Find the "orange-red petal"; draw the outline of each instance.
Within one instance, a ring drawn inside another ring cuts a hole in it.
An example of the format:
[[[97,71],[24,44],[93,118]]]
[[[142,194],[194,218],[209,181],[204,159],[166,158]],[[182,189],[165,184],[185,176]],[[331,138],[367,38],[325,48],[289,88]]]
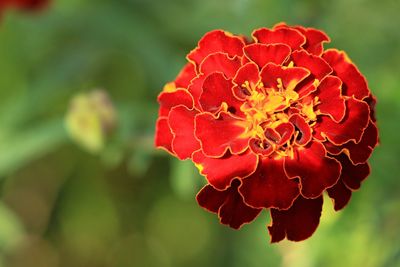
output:
[[[303,33],[307,40],[305,44],[302,47],[308,52],[315,55],[320,56],[322,53],[324,48],[323,47],[323,43],[328,42],[330,42],[330,38],[323,32],[319,30],[312,28],[306,28],[299,26],[294,27],[298,30]]]
[[[304,147],[295,148],[293,158],[285,157],[285,170],[289,178],[294,178],[299,177],[301,185],[301,194],[307,198],[315,198],[321,195],[324,190],[336,184],[339,178],[341,170],[341,165],[337,160],[326,156],[326,151],[321,143],[315,141],[310,143]]]
[[[351,61],[345,52],[334,49],[329,49],[324,52],[322,56],[324,60],[326,60],[333,69],[335,74],[342,80],[343,84],[342,91],[344,96],[353,96],[357,99],[363,99],[369,96],[370,93],[368,87],[367,82],[365,78]]]
[[[243,224],[248,223],[254,220],[258,215],[261,211],[261,209],[256,209],[249,206],[245,204],[242,197],[239,193],[237,188],[240,183],[236,179],[229,188],[223,191],[219,191],[214,188],[210,185],[206,185],[198,194],[196,198],[200,206],[214,213],[218,213],[221,223],[229,226],[235,229],[239,229]]]
[[[305,37],[297,30],[286,27],[284,28],[278,28],[270,30],[266,28],[262,28],[255,30],[252,34],[253,38],[259,43],[267,44],[271,44],[280,43],[288,45],[292,50],[296,50],[300,48],[306,41]]]
[[[183,105],[190,109],[194,108],[193,107],[193,99],[191,95],[187,90],[182,89],[178,89],[172,92],[165,92],[165,91],[159,94],[158,98],[158,102],[160,103],[159,115],[160,117],[167,116],[172,108],[179,105]]]
[[[341,94],[341,89],[342,83],[340,79],[334,76],[328,76],[323,79],[319,85],[315,94],[318,96],[320,104],[319,103],[317,107],[322,114],[328,115],[336,122],[340,122],[344,118],[346,111],[345,101]]]
[[[200,150],[193,153],[193,160],[196,164],[199,169],[201,174],[205,176],[208,182],[215,188],[219,190],[225,190],[231,183],[234,178],[239,178],[241,179],[251,174],[256,170],[258,161],[258,156],[253,153],[249,150],[241,154],[233,155],[228,152],[222,157],[218,158],[212,158],[208,157]]]
[[[273,88],[278,89],[278,79],[281,79],[284,87],[287,88],[289,87],[294,88],[311,73],[307,69],[298,67],[293,67],[289,68],[281,66],[272,63],[268,63],[260,72],[261,80],[266,88]]]
[[[168,121],[173,134],[172,149],[174,151],[178,158],[183,160],[190,158],[193,152],[200,149],[200,145],[199,141],[195,138],[194,133],[194,118],[198,111],[190,110],[186,107],[181,105],[176,107],[172,108],[169,114]]]
[[[246,57],[250,60],[258,65],[260,69],[264,67],[267,63],[274,63],[279,65],[283,63],[289,56],[291,51],[290,47],[284,44],[271,44],[267,45],[263,44],[256,43],[244,46],[244,52]]]
[[[292,241],[301,241],[310,237],[315,231],[319,224],[322,208],[323,200],[322,196],[315,199],[307,199],[299,196],[288,210],[271,209],[272,224],[268,228],[271,238],[272,243],[278,242],[286,238]]]
[[[245,134],[246,128],[242,126],[241,120],[226,112],[221,111],[218,117],[214,117],[214,115],[210,113],[203,113],[196,116],[195,123],[196,123],[195,132],[196,137],[200,140],[204,154],[210,157],[222,157],[228,149],[234,154],[239,154],[244,152],[248,146],[248,138]]]
[[[208,55],[205,59],[204,59],[200,65],[200,72],[206,75],[210,74],[214,72],[221,72],[228,78],[233,78],[236,74],[237,70],[241,67],[241,61],[239,57],[234,57],[232,58],[228,56],[228,54],[220,52],[219,52]]]
[[[244,43],[242,39],[227,32],[220,30],[215,30],[207,33],[202,37],[198,44],[197,48],[191,51],[187,56],[188,60],[193,61],[198,67],[207,55],[217,52],[221,52],[226,53],[231,57],[236,56],[242,56]]]
[[[172,145],[173,135],[170,128],[168,124],[168,118],[166,117],[161,117],[157,119],[155,133],[155,146],[160,148],[164,148],[165,149],[171,153],[174,154],[173,150],[172,149]]]
[[[240,108],[243,102],[237,99],[233,94],[232,88],[233,84],[230,79],[226,79],[222,73],[217,72],[211,74],[204,80],[202,93],[199,99],[200,105],[203,111],[207,111],[215,114],[221,110],[221,106],[224,102],[227,106],[227,108],[230,112],[240,116],[243,115]]]
[[[362,135],[368,124],[369,118],[369,106],[364,102],[356,99],[350,98],[345,101],[346,107],[346,113],[344,117],[340,123],[336,123],[331,117],[327,116],[320,116],[318,121],[314,128],[316,138],[321,139],[320,137],[327,137],[330,141],[336,145],[341,145],[351,140],[359,142],[362,136]]]
[[[299,194],[299,185],[297,181],[293,179],[289,179],[284,172],[283,160],[276,160],[269,158],[263,158],[259,163],[259,165],[256,171],[248,177],[242,180],[242,184],[239,188],[239,192],[243,195],[245,202],[249,205],[256,208],[269,208],[288,209]]]
[[[295,66],[299,67],[303,67],[309,70],[314,78],[320,80],[320,81],[326,76],[331,73],[332,73],[332,69],[328,63],[323,59],[320,57],[310,54],[303,50],[304,51],[294,51],[291,56],[293,61],[294,61]]]
[[[196,77],[197,74],[196,73],[194,64],[193,64],[190,62],[188,62],[183,68],[180,72],[175,79],[175,86],[178,88],[187,88],[190,83],[191,80]]]

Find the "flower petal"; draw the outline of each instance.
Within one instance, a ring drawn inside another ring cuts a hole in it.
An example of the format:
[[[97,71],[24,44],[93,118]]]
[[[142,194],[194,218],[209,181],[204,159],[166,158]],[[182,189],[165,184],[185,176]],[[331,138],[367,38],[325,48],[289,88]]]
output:
[[[318,121],[314,128],[316,138],[321,139],[320,137],[327,137],[330,141],[336,145],[341,145],[351,140],[355,141],[356,143],[360,141],[362,135],[368,124],[369,118],[369,105],[362,101],[350,98],[345,101],[346,107],[346,112],[345,116],[340,123],[337,123],[327,116],[320,116]]]
[[[320,81],[329,74],[332,73],[332,69],[326,61],[320,57],[310,54],[304,51],[294,51],[291,56],[294,62],[295,66],[299,67],[303,67],[309,70],[314,78],[319,80]]]
[[[293,204],[292,207],[286,210],[271,209],[272,224],[268,228],[271,238],[272,243],[278,242],[282,240],[286,237],[288,240],[295,241],[301,241],[310,237],[315,231],[319,224],[322,208],[323,200],[322,196],[315,199],[306,199],[300,196],[299,196]]]
[[[241,66],[241,59],[237,57],[230,58],[226,53],[219,52],[208,55],[205,59],[204,59],[200,65],[200,72],[206,75],[210,74],[214,72],[221,72],[228,78],[233,78],[235,75],[237,71]]]
[[[296,50],[300,48],[306,41],[305,37],[297,30],[286,27],[284,28],[278,28],[271,30],[267,28],[261,28],[253,31],[252,35],[255,40],[259,43],[267,44],[271,44],[282,43],[288,45],[292,50]]]
[[[304,34],[307,40],[303,47],[306,51],[312,54],[319,56],[322,54],[323,50],[323,43],[328,42],[330,42],[330,38],[323,32],[319,30],[312,28],[305,28],[301,26],[296,26],[295,28]]]
[[[242,121],[226,112],[222,111],[217,118],[210,113],[205,113],[197,115],[195,121],[195,135],[200,141],[204,154],[210,157],[222,157],[228,149],[234,154],[239,154],[244,152],[248,146],[248,138],[245,134],[246,129],[243,124]]]
[[[193,64],[189,62],[185,65],[176,78],[174,82],[175,82],[176,87],[181,88],[187,88],[189,85],[191,80],[196,77],[197,74],[196,73],[194,64]]]
[[[341,89],[342,83],[340,79],[334,76],[328,76],[323,79],[319,85],[317,90],[315,94],[318,96],[320,104],[318,104],[318,108],[321,114],[329,115],[332,119],[332,120],[336,122],[340,122],[344,118],[346,110],[345,101],[341,95]]]
[[[352,141],[350,141],[340,146],[337,146],[329,142],[325,142],[324,144],[328,152],[332,154],[337,155],[343,152],[349,157],[353,164],[358,164],[366,162],[372,153],[374,148],[378,142],[378,132],[377,128],[374,123],[370,120],[368,125],[363,134],[360,142],[356,143]]]
[[[203,36],[199,42],[197,47],[189,53],[187,57],[189,61],[193,61],[198,67],[204,58],[210,54],[217,52],[221,52],[226,53],[231,57],[236,56],[242,56],[244,43],[242,39],[230,33],[220,30],[215,30],[207,33]]]
[[[343,95],[348,96],[353,96],[357,99],[361,100],[370,95],[368,87],[367,82],[365,78],[351,61],[345,52],[334,49],[328,49],[322,54],[323,59],[327,61],[333,69],[335,74],[341,79],[343,83],[342,90]]]
[[[261,209],[255,209],[246,205],[243,201],[242,196],[238,192],[237,188],[240,183],[236,180],[232,183],[231,187],[224,191],[219,191],[215,189],[210,185],[206,185],[198,194],[196,198],[200,206],[212,212],[218,212],[221,223],[229,226],[235,229],[239,229],[243,224],[248,223],[254,220],[258,215],[261,211]]]
[[[256,171],[248,177],[242,180],[242,184],[239,188],[239,192],[243,195],[245,202],[249,205],[256,208],[269,208],[288,209],[299,194],[299,185],[297,181],[293,179],[288,179],[284,171],[283,164],[283,160],[277,160],[269,158],[262,158]]]
[[[189,92],[187,90],[181,89],[177,89],[171,92],[165,91],[159,94],[158,98],[158,102],[160,103],[159,115],[160,117],[164,116],[168,116],[169,113],[171,109],[172,108],[179,105],[183,105],[190,109],[194,108],[193,107],[193,99]]]
[[[193,98],[194,105],[197,109],[201,110],[200,104],[199,101],[201,95],[203,91],[203,83],[207,76],[203,74],[201,74],[192,80],[188,88],[188,91]]]
[[[368,164],[369,163],[364,163],[356,165],[353,165],[346,155],[341,154],[336,158],[341,162],[342,168],[342,170],[341,179],[346,186],[350,189],[352,190],[356,190],[360,188],[361,184],[361,182],[367,178],[369,176],[370,172],[370,168]]]
[[[341,179],[339,179],[337,183],[332,187],[327,189],[327,190],[329,197],[333,200],[334,206],[334,211],[338,211],[342,209],[346,206],[350,199],[352,194],[351,190],[347,188]]]
[[[174,154],[174,153],[172,149],[172,145],[173,135],[170,128],[168,124],[168,118],[166,117],[161,117],[157,119],[155,133],[155,146],[159,148],[162,148],[166,150],[172,154]]]
[[[201,151],[196,151],[193,155],[193,160],[196,164],[199,169],[201,174],[205,176],[208,182],[214,187],[219,190],[225,190],[231,183],[234,178],[244,178],[251,174],[256,170],[258,161],[258,156],[257,156],[249,150],[241,154],[237,155],[233,155],[228,152],[223,157],[217,158],[212,158],[208,157]]]
[[[293,125],[295,128],[299,133],[295,141],[296,144],[302,146],[306,145],[310,142],[312,138],[312,134],[311,129],[309,125],[305,120],[303,117],[296,113],[294,113],[289,119],[289,120]]]
[[[259,83],[260,79],[260,77],[258,67],[255,63],[251,62],[249,62],[241,67],[237,72],[235,77],[234,77],[233,81],[237,86],[233,86],[233,93],[237,99],[245,100],[246,98],[249,94],[249,92],[243,87],[246,82],[248,82],[251,87],[253,87]]]
[[[194,119],[197,112],[194,110],[190,110],[184,106],[180,105],[171,109],[170,114],[169,112],[168,122],[174,136],[172,143],[172,149],[175,153],[179,159],[183,160],[191,157],[192,153],[200,148],[200,144],[198,140],[194,137]]]
[[[229,79],[225,79],[222,73],[217,72],[211,74],[204,80],[202,93],[199,99],[200,106],[201,106],[203,111],[207,111],[215,114],[221,110],[221,106],[224,102],[227,106],[227,110],[236,115],[242,116],[243,114],[240,108],[243,102],[237,99],[233,94],[232,88],[234,83]]]
[[[298,67],[289,67],[291,68],[281,66],[271,63],[269,63],[262,69],[260,75],[265,88],[273,88],[278,89],[278,79],[281,79],[284,87],[293,89],[303,80],[311,73],[307,69]]]
[[[294,178],[299,177],[301,185],[301,194],[307,198],[315,198],[321,195],[324,190],[334,185],[338,181],[341,170],[341,165],[337,160],[326,156],[326,152],[323,145],[320,143],[315,141],[309,143],[307,146],[294,149],[294,156],[292,159],[288,157],[285,158],[285,170],[289,178]]]
[[[274,63],[279,65],[283,63],[289,56],[291,51],[290,47],[284,44],[270,44],[268,45],[256,43],[255,44],[251,44],[244,47],[244,52],[246,57],[250,60],[254,62],[258,65],[260,69],[264,67],[267,63]]]

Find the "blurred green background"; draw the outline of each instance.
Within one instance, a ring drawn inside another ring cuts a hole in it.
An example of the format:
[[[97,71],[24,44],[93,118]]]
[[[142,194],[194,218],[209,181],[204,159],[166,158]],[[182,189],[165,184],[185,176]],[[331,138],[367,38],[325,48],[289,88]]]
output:
[[[0,28],[0,267],[82,266],[86,267],[173,266],[276,266],[293,267],[334,266],[393,267],[400,266],[400,143],[398,139],[400,128],[400,2],[396,0],[279,1],[265,0],[174,0],[56,0],[49,8],[36,14],[10,11],[3,16]],[[334,214],[330,201],[326,201],[320,227],[311,239],[300,243],[284,242],[270,246],[266,226],[270,216],[265,212],[252,224],[244,226],[241,231],[235,231],[219,224],[215,215],[207,213],[196,204],[194,196],[204,181],[189,162],[181,162],[153,148],[153,134],[157,111],[156,97],[164,84],[173,79],[185,62],[185,56],[205,32],[217,28],[248,35],[257,27],[270,27],[281,21],[324,29],[333,41],[328,46],[346,50],[368,79],[370,87],[378,99],[377,113],[381,144],[371,158],[372,174],[363,184],[362,189],[354,194],[346,209]],[[90,149],[73,141],[65,131],[65,119],[72,98],[95,88],[104,88],[112,100],[117,115],[117,124],[112,134],[105,137],[96,131],[96,120],[82,133],[93,134],[97,141],[96,149]]]

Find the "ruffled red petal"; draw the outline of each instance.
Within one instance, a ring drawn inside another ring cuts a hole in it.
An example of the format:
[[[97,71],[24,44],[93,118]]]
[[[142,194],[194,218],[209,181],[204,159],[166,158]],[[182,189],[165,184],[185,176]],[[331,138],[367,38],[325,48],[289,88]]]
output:
[[[272,30],[265,28],[261,28],[253,31],[252,35],[256,42],[266,44],[271,44],[280,43],[287,44],[292,50],[296,50],[300,48],[306,41],[305,37],[298,31],[294,29],[289,28],[277,28]]]
[[[342,168],[342,170],[341,179],[346,186],[350,189],[352,190],[356,190],[360,188],[361,184],[361,182],[367,178],[370,173],[370,168],[368,164],[369,163],[364,163],[356,165],[353,165],[349,159],[345,155],[341,154],[336,158],[341,162]]]
[[[290,208],[286,210],[271,209],[272,224],[268,228],[271,238],[272,243],[278,242],[286,238],[292,241],[301,241],[310,237],[315,231],[319,224],[322,208],[323,200],[322,196],[315,199],[307,199],[299,196]]]
[[[222,157],[228,149],[234,154],[239,154],[244,152],[248,146],[248,138],[245,134],[246,129],[238,118],[234,117],[231,114],[221,111],[218,117],[214,117],[211,113],[205,113],[197,115],[195,121],[196,125],[195,130],[195,135],[200,141],[204,154],[210,157]]]
[[[321,195],[324,190],[334,185],[338,181],[341,170],[341,165],[337,160],[326,156],[326,152],[323,145],[320,143],[315,141],[309,143],[306,147],[295,148],[293,160],[289,157],[285,157],[285,170],[289,178],[294,178],[299,177],[301,185],[301,194],[307,198],[315,198]]]
[[[210,74],[214,72],[221,72],[228,78],[233,78],[236,74],[237,70],[241,67],[241,59],[238,57],[232,57],[234,58],[229,57],[226,53],[217,52],[209,55],[204,59],[200,65],[200,72],[206,75]]]
[[[207,76],[203,74],[201,74],[192,80],[188,88],[188,92],[189,92],[193,99],[194,105],[197,109],[201,110],[201,109],[199,101],[201,95],[203,91],[203,83]]]
[[[342,91],[344,96],[353,96],[357,99],[363,99],[369,96],[370,93],[368,88],[367,83],[365,78],[351,61],[345,52],[334,49],[328,49],[322,54],[323,59],[327,61],[333,69],[335,74],[342,80],[343,84]]]
[[[355,143],[354,141],[350,141],[340,146],[337,146],[329,142],[325,142],[324,144],[328,152],[332,154],[337,155],[343,152],[348,155],[353,164],[358,164],[366,162],[371,155],[373,150],[378,142],[378,132],[377,128],[374,123],[370,120],[368,125],[363,134],[360,143]]]
[[[252,62],[249,62],[241,67],[238,71],[236,75],[233,80],[238,86],[242,86],[246,81],[250,83],[248,84],[256,85],[260,80],[259,72],[258,68],[256,64]]]
[[[319,85],[315,94],[318,96],[320,104],[319,103],[317,107],[322,114],[329,115],[332,119],[332,120],[336,122],[340,122],[344,118],[346,111],[345,101],[341,94],[341,89],[342,83],[339,78],[332,76],[328,76],[323,79]]]
[[[314,126],[315,136],[316,137],[321,140],[321,137],[327,137],[330,141],[336,145],[341,145],[351,140],[359,142],[362,136],[362,135],[368,124],[369,118],[369,106],[364,102],[356,99],[350,98],[345,101],[346,107],[346,113],[344,117],[340,123],[337,123],[327,116],[320,116],[318,121],[316,125]]]
[[[169,114],[168,121],[173,134],[172,149],[174,151],[178,158],[182,160],[190,158],[193,152],[200,149],[200,145],[199,141],[195,138],[194,133],[194,119],[197,112],[194,110],[190,110],[185,107],[180,105],[176,107],[172,108]]]
[[[214,213],[218,213],[221,223],[229,226],[235,229],[239,229],[243,224],[248,223],[254,220],[258,215],[261,211],[261,209],[255,209],[245,204],[242,197],[238,192],[237,188],[240,182],[233,181],[232,186],[224,191],[219,191],[215,189],[210,185],[206,185],[198,194],[196,198],[200,206]]]
[[[207,33],[203,36],[199,42],[197,47],[189,53],[187,57],[189,61],[193,61],[197,66],[209,55],[216,52],[220,52],[227,53],[230,57],[243,55],[243,50],[244,43],[242,39],[222,30],[215,30]]]
[[[223,157],[217,158],[211,158],[206,156],[202,151],[198,151],[193,154],[193,160],[196,164],[199,169],[201,174],[205,176],[208,182],[214,187],[219,190],[225,190],[231,183],[234,178],[242,178],[246,177],[251,174],[256,170],[258,161],[258,156],[257,156],[249,150],[245,152],[237,155],[233,155],[228,152]]]
[[[158,99],[159,105],[160,103],[159,115],[160,117],[167,116],[172,108],[176,106],[181,105],[185,106],[190,109],[194,108],[193,107],[193,99],[191,95],[187,90],[182,89],[178,89],[176,90],[171,92],[167,92],[165,91],[159,94]]]
[[[299,83],[307,77],[311,73],[307,69],[298,67],[293,67],[289,68],[281,66],[272,63],[268,63],[260,72],[261,80],[266,88],[273,88],[278,89],[278,79],[281,79],[284,88],[290,88],[294,89]]]
[[[187,88],[189,85],[192,79],[196,77],[197,74],[196,73],[194,64],[193,64],[189,62],[189,63],[186,64],[177,76],[174,81],[177,88]]]
[[[306,51],[312,54],[319,56],[322,54],[324,48],[323,47],[323,43],[328,42],[330,42],[330,38],[323,32],[319,30],[311,28],[305,28],[300,26],[296,26],[295,28],[304,34],[307,40],[306,43],[302,46]]]
[[[232,88],[233,84],[231,80],[225,79],[222,73],[217,72],[211,74],[204,80],[203,85],[203,90],[199,100],[200,105],[203,111],[207,111],[215,114],[221,110],[221,106],[224,102],[227,106],[225,108],[236,115],[242,116],[243,114],[240,109],[243,102],[237,99],[233,94]]]
[[[284,171],[283,164],[283,160],[276,160],[269,158],[262,158],[256,171],[248,177],[242,180],[242,184],[239,188],[239,192],[243,195],[245,202],[249,205],[256,208],[269,208],[288,209],[299,194],[299,185],[297,181],[293,179],[288,179]]]
[[[268,45],[256,43],[255,44],[251,44],[244,47],[244,52],[246,57],[250,60],[258,65],[260,69],[264,67],[267,63],[274,63],[279,65],[283,63],[289,56],[291,51],[290,47],[284,44],[270,44]]]
[[[309,70],[314,78],[320,80],[320,81],[325,77],[331,73],[332,73],[332,69],[326,61],[320,57],[310,54],[305,51],[294,51],[291,56],[295,66],[299,67],[303,67]]]
[[[338,211],[342,209],[346,206],[350,199],[352,194],[351,190],[347,188],[341,179],[339,179],[339,181],[332,187],[327,189],[327,190],[329,197],[333,200],[334,206],[334,211]]]
[[[306,145],[310,142],[312,138],[312,134],[311,129],[309,125],[305,120],[303,117],[298,114],[294,113],[289,119],[289,120],[295,127],[295,129],[299,131],[299,135],[297,137],[295,141],[296,144],[302,146]]]
[[[174,154],[173,150],[172,149],[172,145],[173,135],[170,128],[168,124],[168,118],[166,117],[161,117],[157,119],[155,133],[155,146],[159,148],[163,148],[172,154]]]

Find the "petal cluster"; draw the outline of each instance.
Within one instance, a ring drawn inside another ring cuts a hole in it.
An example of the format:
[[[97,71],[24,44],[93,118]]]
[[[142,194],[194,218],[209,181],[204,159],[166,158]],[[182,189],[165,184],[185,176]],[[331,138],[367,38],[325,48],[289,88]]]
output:
[[[329,41],[329,36],[317,29],[279,24],[270,29],[264,28],[254,30],[250,39],[220,30],[211,31],[203,36],[195,49],[187,55],[188,62],[173,82],[167,83],[158,97],[160,108],[156,127],[155,144],[182,160],[188,159],[192,160],[208,183],[197,195],[198,204],[211,212],[217,213],[221,222],[236,229],[254,220],[263,209],[269,210],[272,218],[271,225],[267,227],[273,243],[285,239],[299,242],[311,236],[318,226],[322,208],[324,190],[332,198],[335,210],[340,210],[348,203],[353,191],[358,189],[370,171],[367,161],[378,142],[378,134],[374,114],[375,99],[368,88],[366,80],[345,52],[334,49],[325,50],[323,44]]]

